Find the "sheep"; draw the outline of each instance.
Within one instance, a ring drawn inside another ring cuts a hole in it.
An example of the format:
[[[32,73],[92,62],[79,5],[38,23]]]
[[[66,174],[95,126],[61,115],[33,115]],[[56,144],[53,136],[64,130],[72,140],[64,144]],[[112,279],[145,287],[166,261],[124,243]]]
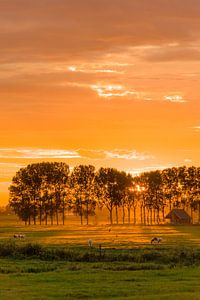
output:
[[[162,238],[160,237],[153,237],[151,240],[151,244],[156,243],[158,244],[162,242]]]
[[[93,245],[93,243],[92,239],[89,239],[88,241],[88,245],[91,249]]]

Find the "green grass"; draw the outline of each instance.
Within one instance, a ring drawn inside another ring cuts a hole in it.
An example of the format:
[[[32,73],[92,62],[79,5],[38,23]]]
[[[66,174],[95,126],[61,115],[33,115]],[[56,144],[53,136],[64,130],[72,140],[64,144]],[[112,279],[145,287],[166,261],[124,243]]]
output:
[[[200,226],[172,226],[168,225],[154,226],[135,226],[121,225],[110,228],[107,224],[96,226],[85,226],[81,227],[75,219],[70,219],[65,226],[33,226],[25,226],[12,216],[0,216],[0,299],[6,300],[15,299],[73,299],[153,299],[187,299],[200,299]],[[153,236],[160,236],[164,239],[161,245],[151,245],[150,241]],[[16,233],[26,234],[26,239],[16,240],[12,237]],[[93,239],[94,247],[90,249],[87,243],[88,239]],[[102,245],[103,252],[100,258],[99,244]]]
[[[134,270],[128,269],[124,263],[112,263],[108,264],[100,263],[96,264],[80,263],[53,262],[51,265],[52,270],[48,270],[49,266],[46,262],[27,260],[24,261],[0,260],[0,265],[11,272],[0,273],[0,298],[8,300],[11,299],[176,299],[200,299],[200,287],[199,283],[200,277],[200,267],[156,270]]]

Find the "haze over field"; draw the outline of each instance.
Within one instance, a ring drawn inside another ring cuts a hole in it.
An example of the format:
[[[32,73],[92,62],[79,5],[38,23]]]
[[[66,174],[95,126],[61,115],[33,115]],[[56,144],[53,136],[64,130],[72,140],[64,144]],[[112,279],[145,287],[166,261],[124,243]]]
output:
[[[200,0],[151,0],[72,0],[0,0],[0,101],[1,105],[0,116],[0,204],[6,204],[8,197],[8,187],[12,177],[18,169],[32,162],[45,161],[65,161],[72,167],[79,164],[92,164],[96,166],[113,167],[135,173],[142,171],[182,165],[200,165],[200,91],[199,87],[200,73]]]

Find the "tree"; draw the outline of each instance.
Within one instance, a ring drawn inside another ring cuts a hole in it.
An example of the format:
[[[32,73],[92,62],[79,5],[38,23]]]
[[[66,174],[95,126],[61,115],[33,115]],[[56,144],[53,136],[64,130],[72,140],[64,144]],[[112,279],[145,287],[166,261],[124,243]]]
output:
[[[138,194],[139,196],[139,193],[136,180],[129,174],[127,176],[127,184],[125,194],[125,198],[124,200],[126,208],[127,206],[128,216],[128,224],[132,223],[131,222],[131,209],[133,209],[133,224],[136,224],[136,211],[137,203],[139,199]]]
[[[96,175],[95,172],[95,167],[91,165],[79,165],[73,169],[72,173],[70,177],[70,187],[72,190],[72,197],[70,202],[70,206],[73,212],[79,215],[81,220],[81,224],[83,224],[83,217],[87,218],[86,219],[86,223],[88,226],[89,222],[89,216],[95,214],[96,203],[95,182]]]
[[[121,172],[116,169],[112,168],[100,168],[97,174],[98,192],[98,197],[100,206],[105,206],[109,212],[109,217],[111,226],[113,223],[113,209],[115,206],[116,214],[116,223],[118,223],[118,209],[122,204],[122,200],[124,196],[125,198],[125,190],[127,182],[126,181],[126,174],[125,172]]]
[[[68,177],[69,171],[69,167],[65,163],[51,162],[45,162],[41,163],[31,164],[24,168],[22,168],[17,172],[12,181],[10,188],[10,194],[9,203],[19,217],[27,223],[31,224],[31,218],[36,225],[36,219],[39,214],[40,225],[44,216],[47,224],[48,220],[48,216],[50,216],[51,224],[53,224],[53,220],[57,207],[57,200],[58,186],[59,188],[59,199],[63,198],[66,192],[66,185]]]

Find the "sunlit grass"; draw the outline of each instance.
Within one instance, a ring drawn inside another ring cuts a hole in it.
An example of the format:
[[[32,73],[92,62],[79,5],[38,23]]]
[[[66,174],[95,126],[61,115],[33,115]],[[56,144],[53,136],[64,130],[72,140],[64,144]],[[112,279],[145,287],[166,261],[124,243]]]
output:
[[[155,236],[163,237],[162,245],[169,246],[183,245],[190,246],[188,245],[199,246],[200,244],[200,226],[181,226],[159,225],[161,226],[119,225],[109,226],[108,224],[104,224],[96,226],[80,226],[77,220],[73,217],[69,217],[65,225],[47,225],[49,226],[41,225],[34,225],[26,226],[21,222],[17,221],[16,217],[12,216],[0,216],[0,239],[13,239],[13,235],[16,233],[25,234],[26,238],[16,241],[22,243],[26,242],[39,243],[50,245],[82,246],[88,246],[88,239],[92,239],[94,247],[98,247],[100,243],[104,247],[126,247],[130,248],[139,247],[145,247],[150,244],[151,238]]]

